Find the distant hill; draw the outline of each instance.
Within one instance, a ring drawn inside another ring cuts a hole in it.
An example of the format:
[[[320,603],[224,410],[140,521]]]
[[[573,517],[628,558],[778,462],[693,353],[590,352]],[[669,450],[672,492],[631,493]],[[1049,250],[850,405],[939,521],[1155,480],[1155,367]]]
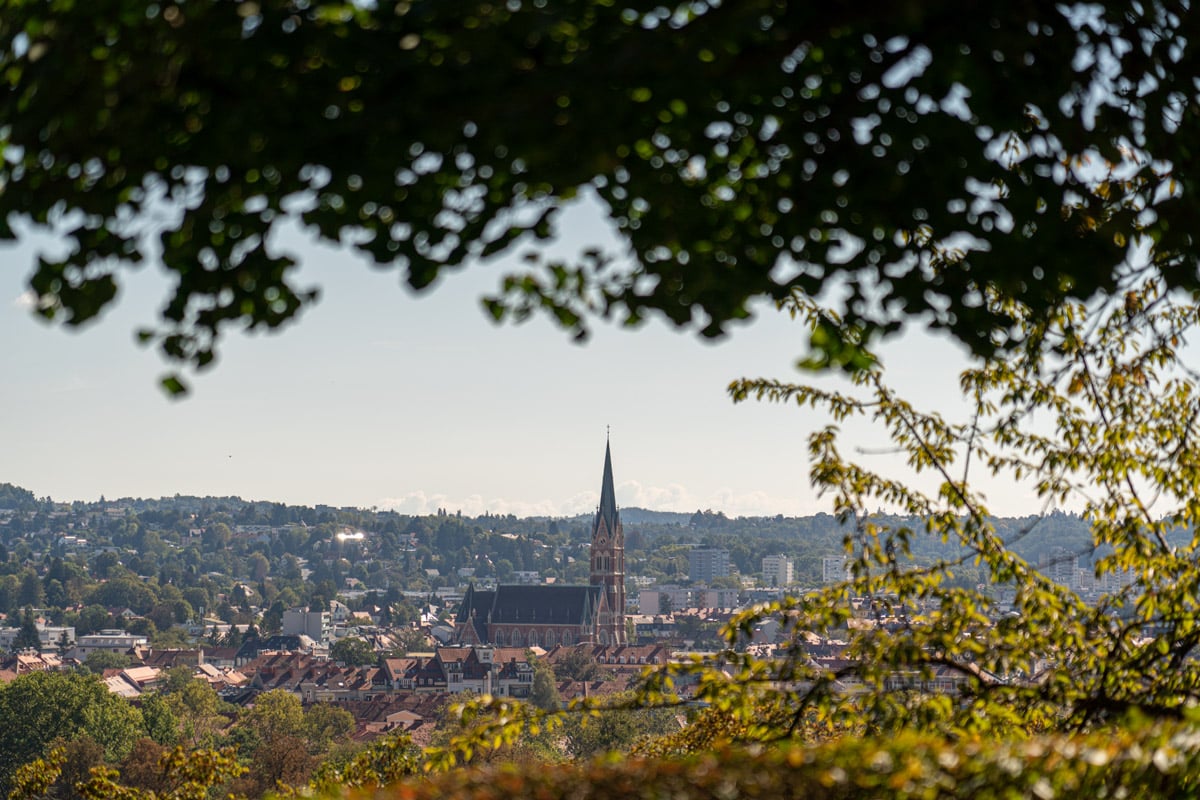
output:
[[[622,524],[638,524],[687,526],[691,520],[692,514],[686,513],[649,510],[637,507],[620,507],[619,512]],[[594,512],[587,512],[567,518],[567,521],[588,523],[594,519]]]
[[[38,502],[31,491],[7,483],[0,483],[0,509],[9,509],[19,511],[32,511],[38,507]]]
[[[654,511],[636,507],[620,508],[619,514],[623,523],[644,524],[679,525],[684,526],[688,524],[693,514],[676,512]]]

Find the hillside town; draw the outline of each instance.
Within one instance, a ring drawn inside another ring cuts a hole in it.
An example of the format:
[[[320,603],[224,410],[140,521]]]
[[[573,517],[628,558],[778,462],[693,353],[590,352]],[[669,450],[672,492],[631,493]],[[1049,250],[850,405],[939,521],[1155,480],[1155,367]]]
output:
[[[583,525],[540,520],[541,534],[495,531],[522,527],[516,519],[498,519],[492,532],[468,527],[459,516],[441,512],[434,522],[357,514],[329,509],[308,510],[318,524],[290,520],[298,511],[275,505],[235,519],[221,501],[188,499],[135,504],[124,502],[69,506],[39,501],[11,487],[0,520],[7,574],[0,578],[0,601],[8,610],[8,625],[0,628],[0,682],[38,671],[89,669],[100,674],[108,691],[137,705],[182,670],[233,706],[252,706],[260,693],[283,689],[307,704],[330,703],[351,713],[358,742],[402,729],[419,742],[430,733],[448,697],[462,693],[529,699],[538,667],[551,669],[559,701],[629,692],[645,670],[729,646],[719,631],[742,609],[806,590],[797,575],[795,555],[763,551],[753,573],[745,571],[746,553],[722,546],[720,536],[702,536],[687,544],[659,531],[657,549],[646,545],[649,522],[627,531],[616,503],[611,452],[606,446],[598,509]],[[782,616],[763,618],[737,646],[764,656],[797,633]],[[1088,583],[1085,568],[1059,544],[1042,558],[1048,572],[1079,591],[1112,588]],[[837,637],[808,635],[805,649],[815,668],[837,670],[845,643]],[[847,578],[846,556],[825,551],[803,577],[813,585],[831,585]],[[854,625],[888,625],[897,620],[862,598],[852,600]],[[681,540],[727,521],[719,515],[698,511],[681,531]],[[919,679],[926,689],[953,692],[963,675],[945,671]],[[780,545],[780,538],[763,537],[759,548]],[[489,552],[468,549],[481,541],[494,545]]]

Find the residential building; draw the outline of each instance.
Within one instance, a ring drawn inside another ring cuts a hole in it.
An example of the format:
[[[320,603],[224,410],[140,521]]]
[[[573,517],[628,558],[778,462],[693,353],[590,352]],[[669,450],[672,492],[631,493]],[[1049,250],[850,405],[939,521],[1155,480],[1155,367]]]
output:
[[[694,583],[710,584],[715,578],[726,577],[730,574],[729,551],[721,548],[695,548],[689,552],[689,579]]]
[[[129,633],[120,629],[106,629],[94,634],[82,635],[77,638],[75,647],[69,655],[82,661],[93,652],[104,651],[124,654],[136,647],[144,647],[148,645],[148,639],[144,636]]]
[[[47,650],[59,648],[65,644],[69,647],[75,645],[75,628],[71,626],[49,626],[35,623],[42,650]],[[20,631],[20,627],[2,627],[0,631],[0,649],[10,652]]]
[[[303,635],[317,642],[325,641],[330,639],[333,622],[330,612],[316,611],[308,611],[298,608],[286,610],[283,614],[281,628],[281,634],[286,636]]]
[[[792,559],[783,554],[765,556],[762,560],[762,571],[765,585],[771,587],[786,587],[794,581],[794,567]]]
[[[828,584],[840,582],[849,578],[849,566],[846,558],[843,554],[839,556],[827,556],[822,559],[822,577],[823,583]]]

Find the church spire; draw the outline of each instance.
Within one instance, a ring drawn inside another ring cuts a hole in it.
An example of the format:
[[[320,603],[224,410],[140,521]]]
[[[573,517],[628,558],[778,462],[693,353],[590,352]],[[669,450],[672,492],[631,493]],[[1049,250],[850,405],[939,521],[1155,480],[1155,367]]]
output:
[[[603,587],[601,601],[597,643],[604,645],[618,645],[626,643],[625,620],[625,592],[624,537],[616,503],[610,449],[607,439],[600,502],[593,529],[592,540],[590,585]]]
[[[610,447],[606,436],[606,449],[599,509],[596,519],[593,535],[598,531],[602,521],[610,533],[616,531],[618,522],[618,514],[615,497],[615,491],[613,478]]]

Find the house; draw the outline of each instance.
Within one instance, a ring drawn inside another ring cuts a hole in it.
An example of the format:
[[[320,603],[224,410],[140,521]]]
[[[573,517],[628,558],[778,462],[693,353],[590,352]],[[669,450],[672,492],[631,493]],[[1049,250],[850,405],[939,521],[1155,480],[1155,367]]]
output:
[[[148,639],[143,636],[129,633],[121,629],[104,629],[97,633],[80,636],[76,639],[76,644],[69,655],[82,661],[91,653],[100,651],[124,654],[129,652],[135,648],[148,646]]]

